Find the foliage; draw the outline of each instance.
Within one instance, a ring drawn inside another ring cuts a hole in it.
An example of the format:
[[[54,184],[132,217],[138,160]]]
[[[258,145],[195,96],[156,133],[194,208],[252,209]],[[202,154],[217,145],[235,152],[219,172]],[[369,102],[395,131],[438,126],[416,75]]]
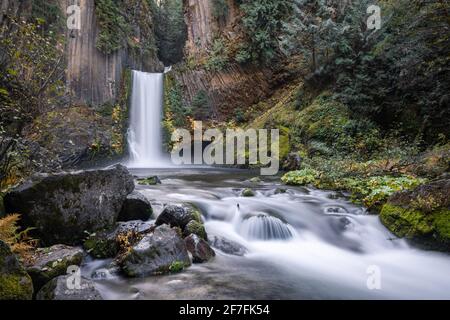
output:
[[[8,17],[9,24],[5,24],[0,33],[0,110],[1,117],[0,122],[0,179],[2,186],[7,183],[13,183],[20,174],[18,172],[23,161],[22,156],[27,152],[23,138],[23,128],[36,116],[46,111],[54,104],[58,104],[64,94],[64,70],[63,47],[61,41],[56,37],[43,33],[41,24],[24,21],[17,21]]]
[[[292,171],[287,173],[282,177],[282,181],[286,184],[291,185],[307,185],[315,182],[315,180],[319,177],[320,173],[316,170],[312,169],[301,169],[303,170],[296,171]]]
[[[153,20],[151,15],[152,9],[151,5],[152,1],[128,0],[95,0],[95,11],[98,22],[100,26],[100,31],[97,38],[97,48],[105,54],[111,54],[122,48],[127,48],[136,56],[153,57],[156,53],[156,49]]]
[[[35,247],[37,243],[36,240],[30,238],[28,234],[33,228],[29,228],[21,231],[18,225],[20,218],[20,214],[12,214],[0,219],[0,240],[1,240],[10,246],[12,251],[23,259],[27,261],[31,259],[32,252]]]
[[[277,38],[278,34],[282,28],[282,22],[288,14],[290,9],[290,1],[286,0],[242,0],[240,6],[243,13],[242,24],[246,38],[236,56],[236,60],[241,63],[262,61],[260,62],[268,63],[274,59],[278,51],[278,42]]]
[[[206,119],[210,112],[209,98],[205,90],[201,90],[196,93],[196,94],[192,100],[192,111],[196,118],[199,119]]]
[[[164,65],[169,65],[174,64],[182,60],[184,46],[187,36],[187,29],[184,20],[184,15],[183,0],[161,0],[158,5],[153,5],[154,9],[155,23],[155,33],[158,50],[158,58],[166,64]]]
[[[207,70],[217,71],[221,71],[222,70],[226,67],[229,62],[228,53],[228,51],[223,39],[215,39],[213,43],[212,51],[208,60],[205,66]]]

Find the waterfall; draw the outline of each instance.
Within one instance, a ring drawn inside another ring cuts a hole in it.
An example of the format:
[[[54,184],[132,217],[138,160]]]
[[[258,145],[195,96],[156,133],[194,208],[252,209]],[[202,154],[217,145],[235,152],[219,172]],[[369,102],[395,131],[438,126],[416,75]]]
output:
[[[132,72],[133,80],[130,122],[130,127],[128,133],[128,142],[130,158],[128,166],[138,168],[149,168],[166,166],[167,162],[163,154],[161,120],[162,122],[163,86],[164,75],[161,73],[147,73],[136,71]]]

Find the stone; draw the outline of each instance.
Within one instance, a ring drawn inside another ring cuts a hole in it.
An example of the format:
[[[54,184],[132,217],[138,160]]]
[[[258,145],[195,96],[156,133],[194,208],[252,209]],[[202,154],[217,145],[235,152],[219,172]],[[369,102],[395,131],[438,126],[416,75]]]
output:
[[[200,211],[191,204],[180,204],[176,205],[167,205],[163,210],[156,220],[156,225],[168,224],[172,227],[178,227],[184,230],[188,223],[193,220],[202,223]]]
[[[191,235],[184,239],[186,246],[188,251],[192,254],[194,263],[203,263],[208,261],[215,257],[215,253],[213,249],[209,245],[206,241],[194,234]]]
[[[124,274],[130,277],[143,277],[160,274],[169,273],[176,268],[178,272],[179,266],[185,267],[190,265],[189,255],[183,240],[175,230],[166,225],[161,225],[155,229],[152,233],[145,235],[139,243],[133,247],[121,258],[120,265]]]
[[[441,179],[418,187],[413,190],[402,191],[393,194],[382,208],[380,215],[381,222],[392,232],[399,237],[408,239],[415,244],[428,249],[450,252],[450,179]]]
[[[143,178],[141,179],[137,179],[139,185],[155,185],[160,184],[162,183],[160,179],[156,176],[152,176],[152,177]]]
[[[208,237],[209,241],[209,244],[213,247],[227,254],[239,256],[244,256],[248,251],[245,247],[236,242],[230,240],[220,236],[210,236]]]
[[[255,195],[254,191],[252,189],[248,188],[244,189],[241,193],[241,196],[246,197],[254,197]]]
[[[302,159],[298,153],[292,152],[288,154],[282,165],[283,170],[290,171],[295,171],[301,169],[301,165]]]
[[[27,266],[26,270],[31,277],[33,281],[34,288],[36,292],[52,279],[59,276],[66,274],[68,267],[74,265],[78,266],[81,264],[84,254],[83,250],[80,248],[63,245],[55,245],[48,248],[39,248],[34,254],[32,258],[33,262],[32,264]]]
[[[120,213],[118,219],[120,221],[125,221],[140,220],[145,221],[149,220],[152,216],[153,211],[150,203],[144,195],[139,192],[135,191],[128,195],[124,202]]]
[[[191,220],[186,226],[183,232],[183,236],[186,237],[192,234],[194,234],[198,236],[202,239],[205,240],[207,240],[207,235],[206,230],[203,224],[202,224],[197,221],[193,220]]]
[[[90,300],[103,300],[103,299],[100,293],[96,288],[94,282],[86,278],[82,277],[80,279],[80,283],[78,284],[74,281],[75,277],[74,275],[65,275],[53,279],[44,286],[38,293],[36,297],[37,300],[83,300],[81,301]],[[77,289],[76,285],[80,285]]]
[[[33,285],[31,277],[26,272],[23,266],[18,259],[12,252],[10,247],[4,242],[0,240],[0,300],[31,300],[33,295]]]
[[[78,245],[85,236],[85,231],[92,233],[96,231],[110,228],[114,226],[126,197],[134,190],[134,180],[125,167],[119,165],[113,169],[85,171],[47,175],[35,175],[31,180],[8,193],[4,200],[7,213],[20,213],[22,217],[21,224],[25,227],[34,227],[33,235],[41,240],[41,243],[47,246],[57,244]]]

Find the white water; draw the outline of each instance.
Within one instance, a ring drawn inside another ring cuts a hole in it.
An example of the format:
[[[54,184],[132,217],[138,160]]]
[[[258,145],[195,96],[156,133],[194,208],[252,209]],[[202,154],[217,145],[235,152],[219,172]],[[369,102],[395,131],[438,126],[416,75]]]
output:
[[[164,204],[181,201],[195,203],[203,213],[208,234],[225,238],[238,243],[249,250],[244,257],[230,256],[216,249],[217,257],[210,263],[192,266],[183,273],[167,276],[135,280],[117,277],[99,282],[102,294],[109,299],[305,299],[450,299],[450,256],[439,252],[425,251],[412,247],[403,240],[395,238],[380,222],[377,216],[368,215],[364,208],[354,205],[343,199],[329,198],[330,192],[290,187],[285,194],[274,194],[279,185],[269,182],[252,186],[257,196],[247,198],[239,196],[243,189],[250,186],[245,177],[245,172],[231,173],[204,171],[189,174],[186,170],[167,170],[165,177],[161,171],[139,169],[132,172],[140,176],[157,174],[164,184],[156,186],[141,186],[138,190],[151,200],[156,216],[162,209]],[[373,291],[367,286],[372,266],[380,269],[381,288]],[[89,275],[100,266],[93,264],[84,273]]]
[[[128,140],[130,159],[126,166],[136,168],[146,168],[167,167],[167,162],[163,154],[162,137],[162,130],[161,126],[162,118],[163,90],[163,85],[164,73],[146,73],[137,71],[133,71],[133,82],[131,108],[130,127],[128,134]]]

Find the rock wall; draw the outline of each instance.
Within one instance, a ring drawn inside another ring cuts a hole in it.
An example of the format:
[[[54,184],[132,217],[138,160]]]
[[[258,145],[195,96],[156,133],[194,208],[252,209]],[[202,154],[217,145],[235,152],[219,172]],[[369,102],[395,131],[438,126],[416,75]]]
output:
[[[219,72],[201,68],[182,68],[174,71],[176,79],[183,89],[185,103],[189,105],[198,92],[203,91],[207,93],[213,117],[219,120],[226,119],[233,115],[236,108],[244,108],[258,102],[270,94],[270,81],[272,74],[270,70],[253,66],[241,66],[237,64],[231,64]],[[185,48],[186,60],[201,61],[207,59],[215,36],[219,35],[230,41],[236,41],[241,35],[239,22],[241,13],[234,0],[227,0],[228,9],[223,18],[215,18],[211,0],[185,0],[185,20],[188,31],[188,37]]]
[[[90,0],[59,0],[61,5],[61,10],[67,15],[66,11],[67,7],[77,1],[81,9],[81,30],[67,30],[67,87],[75,100],[71,102],[78,104],[85,104],[97,106],[109,102],[114,101],[117,97],[122,75],[125,68],[136,69],[149,72],[162,71],[164,66],[160,63],[155,56],[148,60],[135,60],[127,51],[127,49],[121,49],[114,53],[109,55],[104,54],[96,48],[96,40],[99,33],[99,28],[95,14],[95,10],[94,1]]]

